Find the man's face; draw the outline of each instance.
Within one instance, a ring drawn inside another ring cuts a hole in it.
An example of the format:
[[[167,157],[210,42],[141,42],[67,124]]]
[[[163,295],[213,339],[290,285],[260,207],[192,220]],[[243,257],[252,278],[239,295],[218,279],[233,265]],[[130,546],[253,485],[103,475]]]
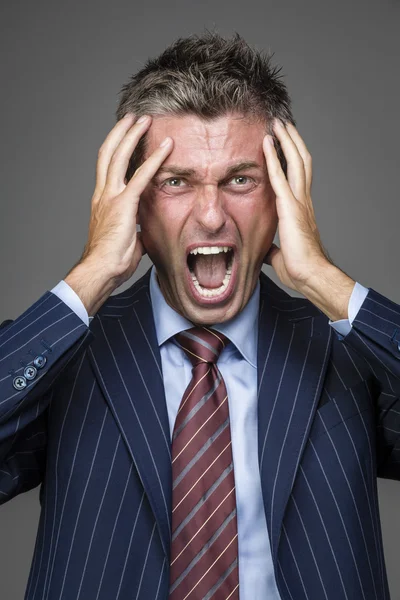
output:
[[[277,225],[275,195],[269,181],[262,143],[265,133],[263,125],[251,122],[240,115],[229,115],[207,122],[193,115],[154,117],[147,135],[146,159],[167,135],[173,138],[174,146],[152,181],[141,196],[139,212],[143,243],[157,270],[160,288],[168,304],[191,322],[202,325],[220,323],[231,319],[245,307],[255,287],[264,258],[272,243]],[[252,163],[256,166],[242,165],[236,171],[228,170],[241,164]]]

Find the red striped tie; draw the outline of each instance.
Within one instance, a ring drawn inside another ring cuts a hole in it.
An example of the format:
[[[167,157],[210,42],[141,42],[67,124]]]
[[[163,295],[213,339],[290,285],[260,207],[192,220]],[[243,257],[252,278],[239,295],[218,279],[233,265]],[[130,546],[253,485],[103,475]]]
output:
[[[235,489],[227,392],[224,381],[216,364],[220,353],[229,341],[223,334],[203,327],[196,327],[178,334],[174,337],[193,363],[192,378],[183,396],[175,422],[172,443],[172,538],[169,600],[239,600],[237,522]]]

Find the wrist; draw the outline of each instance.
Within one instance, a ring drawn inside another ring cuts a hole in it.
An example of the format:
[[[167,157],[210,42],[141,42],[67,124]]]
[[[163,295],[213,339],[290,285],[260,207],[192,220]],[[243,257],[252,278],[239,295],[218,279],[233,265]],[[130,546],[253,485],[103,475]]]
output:
[[[85,307],[89,317],[93,316],[118,286],[117,277],[105,268],[99,265],[99,262],[90,257],[83,260],[73,267],[64,279],[64,280],[73,290],[79,297]]]
[[[343,319],[348,319],[348,309],[350,298],[356,282],[340,269],[331,263],[326,263],[324,267],[318,270],[308,279],[307,283],[299,291],[325,314],[326,314],[331,321],[335,321]]]

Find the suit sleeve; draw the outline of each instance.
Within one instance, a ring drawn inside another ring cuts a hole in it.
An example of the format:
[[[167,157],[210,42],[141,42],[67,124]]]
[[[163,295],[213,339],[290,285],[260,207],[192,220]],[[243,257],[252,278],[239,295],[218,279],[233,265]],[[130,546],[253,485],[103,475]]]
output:
[[[353,321],[351,331],[345,336],[337,334],[340,340],[352,347],[364,358],[367,363],[375,381],[376,397],[374,401],[377,408],[376,438],[377,444],[377,468],[379,477],[400,480],[400,306],[369,287],[368,293]]]
[[[52,288],[51,292],[56,295],[66,304],[81,318],[84,323],[88,326],[90,321],[93,317],[89,317],[85,307],[77,293],[62,279],[54,288]]]
[[[20,493],[36,487],[43,479],[46,457],[47,427],[47,416],[49,404],[52,400],[52,384],[72,361],[76,360],[90,343],[93,338],[92,332],[73,310],[52,292],[46,292],[43,296],[14,321],[5,321],[0,326],[0,505]]]

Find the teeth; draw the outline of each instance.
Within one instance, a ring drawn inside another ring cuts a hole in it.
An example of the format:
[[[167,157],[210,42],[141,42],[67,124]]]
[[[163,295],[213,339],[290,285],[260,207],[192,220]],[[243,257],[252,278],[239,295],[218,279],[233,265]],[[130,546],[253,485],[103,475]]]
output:
[[[194,285],[197,291],[204,297],[216,297],[222,294],[227,288],[229,284],[231,276],[232,271],[233,259],[233,251],[229,258],[228,267],[227,265],[226,273],[221,286],[217,288],[206,288],[201,286],[196,276],[192,270],[191,272],[191,277]],[[228,247],[199,247],[194,249],[189,253],[194,254],[216,254],[220,252],[227,252],[232,249]]]
[[[225,276],[222,284],[220,287],[211,289],[202,287],[199,283],[195,275],[192,273],[192,279],[195,287],[200,294],[205,297],[214,297],[218,296],[224,292],[227,288],[230,280],[231,274],[227,272]]]
[[[217,254],[223,252],[227,253],[230,249],[229,247],[225,246],[218,247],[216,246],[213,246],[209,247],[198,247],[190,251],[190,254]]]

